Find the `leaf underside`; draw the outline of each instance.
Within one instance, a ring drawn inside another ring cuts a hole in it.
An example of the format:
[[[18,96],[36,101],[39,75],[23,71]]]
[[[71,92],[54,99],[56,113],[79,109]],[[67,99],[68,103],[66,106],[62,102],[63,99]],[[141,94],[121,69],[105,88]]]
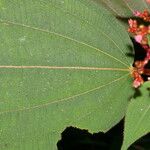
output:
[[[0,42],[0,117],[0,144],[1,150],[47,150],[56,148],[56,143],[60,138],[60,134],[66,127],[71,125],[76,127],[85,128],[92,132],[106,131],[116,124],[124,115],[131,93],[132,95],[131,84],[131,80],[129,68],[132,63],[132,58],[126,57],[130,51],[127,47],[132,44],[126,32],[116,19],[105,10],[93,2],[86,0],[34,0],[30,1],[26,0],[11,0],[0,0],[0,33],[1,37]]]
[[[150,9],[150,4],[147,3],[146,0],[92,0],[95,1],[99,4],[104,6],[107,9],[113,14],[116,16],[125,17],[129,17],[133,16],[134,11],[144,11],[146,9]]]
[[[140,89],[141,95],[140,95],[133,99],[132,100],[128,107],[125,122],[124,140],[124,142],[122,148],[122,150],[126,150],[131,144],[141,137],[145,135],[150,132],[150,82],[146,82]]]

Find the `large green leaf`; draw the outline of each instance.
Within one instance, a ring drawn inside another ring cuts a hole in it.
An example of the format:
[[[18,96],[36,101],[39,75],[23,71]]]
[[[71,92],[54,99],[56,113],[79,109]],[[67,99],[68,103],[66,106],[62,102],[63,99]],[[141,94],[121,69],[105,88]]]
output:
[[[150,4],[147,3],[146,0],[93,0],[95,1],[99,3],[99,4],[104,6],[106,8],[116,16],[123,16],[121,17],[133,16],[133,12],[136,11],[142,11],[146,9],[150,9]]]
[[[140,92],[142,93],[137,94],[137,97],[132,100],[128,107],[125,122],[124,141],[122,148],[122,150],[126,150],[131,144],[144,135],[150,132],[150,82],[146,82],[140,89]]]
[[[0,0],[0,33],[1,37],[0,42],[0,131],[0,150],[47,150],[56,148],[56,143],[60,138],[60,134],[66,127],[70,125],[88,129],[92,132],[106,131],[116,124],[124,115],[128,102],[128,100],[132,92],[131,87],[131,80],[129,68],[132,63],[132,58],[128,58],[127,55],[131,51],[127,48],[131,43],[126,31],[119,24],[113,16],[96,4],[88,0],[10,0]]]

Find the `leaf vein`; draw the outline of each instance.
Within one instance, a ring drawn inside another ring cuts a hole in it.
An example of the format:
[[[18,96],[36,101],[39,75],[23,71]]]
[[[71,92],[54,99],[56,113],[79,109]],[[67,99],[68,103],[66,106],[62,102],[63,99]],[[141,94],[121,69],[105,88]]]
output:
[[[78,18],[80,17],[73,14],[69,13],[69,11],[65,11],[59,7],[57,5],[57,7],[54,5],[52,6],[62,11],[63,12],[68,14],[83,21],[87,24],[91,26],[91,28],[92,26],[95,31],[97,30],[95,29],[98,29],[97,31],[98,31],[103,34],[106,38],[114,44],[125,57],[128,64],[130,64],[128,61],[127,57],[123,51],[112,38],[107,35],[104,31],[100,30],[99,30],[99,28],[95,28],[95,26],[94,26],[88,22],[85,18],[81,17],[83,18]]]
[[[97,51],[99,51],[99,52],[104,54],[105,55],[115,60],[115,61],[119,62],[125,66],[129,67],[128,66],[128,65],[117,58],[113,56],[108,53],[107,53],[100,49],[94,46],[90,45],[89,44],[82,41],[79,41],[75,39],[65,35],[63,35],[60,33],[55,32],[43,29],[36,27],[34,27],[24,24],[17,23],[9,21],[4,20],[6,21],[0,19],[0,23],[4,23],[6,25],[13,25],[22,27],[34,30],[45,33],[50,34],[54,34],[52,35],[58,36],[65,39],[72,41],[85,46]]]
[[[110,70],[115,71],[125,71],[129,72],[130,71],[130,67],[129,69],[125,68],[106,68],[92,67],[75,66],[10,66],[0,65],[0,69],[13,69],[11,68],[16,69],[64,69],[79,70],[99,70],[102,71],[100,70],[112,71]]]
[[[129,74],[130,73],[126,74],[117,79],[116,79],[105,84],[89,90],[75,95],[73,95],[69,97],[64,98],[56,100],[52,102],[49,102],[42,104],[30,107],[24,108],[24,107],[21,109],[12,110],[8,110],[0,112],[0,115],[8,113],[10,113],[24,111],[30,110],[37,109],[49,106],[50,105],[62,102],[66,102],[70,101],[75,98],[81,96],[83,96],[84,95],[100,89],[112,84],[123,79],[129,75]]]

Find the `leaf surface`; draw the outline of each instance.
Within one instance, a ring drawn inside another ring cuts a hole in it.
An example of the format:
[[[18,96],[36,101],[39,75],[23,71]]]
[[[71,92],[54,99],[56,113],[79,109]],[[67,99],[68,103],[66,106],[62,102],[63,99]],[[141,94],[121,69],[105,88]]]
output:
[[[112,15],[95,3],[88,0],[31,0],[11,0],[0,0],[0,33],[1,37],[0,42],[0,130],[0,144],[1,150],[47,150],[56,148],[56,143],[60,138],[61,132],[68,126],[74,126],[87,129],[92,132],[105,131],[109,129],[121,120],[125,113],[129,98],[132,93],[131,86],[131,79],[129,69],[132,63],[132,58],[127,58],[130,51],[128,47],[131,43],[126,31],[116,20]]]
[[[127,112],[125,119],[125,127],[124,136],[124,140],[122,148],[122,150],[126,150],[131,144],[141,137],[145,135],[150,132],[150,82],[146,82],[140,89],[140,93],[138,93],[137,97],[133,99],[132,100],[128,107]]]
[[[136,11],[142,11],[146,9],[150,9],[150,4],[147,3],[146,0],[93,0],[95,1],[99,3],[99,4],[104,6],[106,8],[112,13],[116,16],[124,17],[133,16],[133,12]]]

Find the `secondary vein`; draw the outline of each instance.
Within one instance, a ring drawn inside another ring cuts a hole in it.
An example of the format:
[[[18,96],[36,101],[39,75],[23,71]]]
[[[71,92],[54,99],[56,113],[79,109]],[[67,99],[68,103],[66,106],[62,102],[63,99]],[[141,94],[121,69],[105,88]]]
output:
[[[119,62],[125,66],[129,67],[128,65],[117,58],[111,55],[106,52],[105,52],[94,46],[90,45],[89,44],[82,41],[79,41],[73,38],[67,36],[60,33],[55,32],[43,29],[37,27],[33,27],[29,25],[17,23],[16,22],[8,21],[4,20],[6,21],[0,19],[0,23],[3,23],[7,25],[14,25],[22,27],[27,28],[38,31],[43,32],[49,34],[53,34],[53,35],[61,37],[67,39],[71,41],[73,41],[77,43],[88,47],[95,50],[100,52],[109,57]]]
[[[74,98],[90,93],[105,87],[119,81],[123,79],[129,75],[129,74],[129,73],[122,76],[121,77],[107,83],[103,85],[101,85],[92,89],[85,91],[81,93],[77,94],[67,97],[53,101],[49,101],[49,102],[43,104],[37,105],[30,107],[25,108],[25,107],[19,109],[13,110],[8,110],[0,112],[0,115],[8,113],[18,112],[23,111],[35,109],[41,108],[54,104],[67,101],[71,101],[72,99],[76,100]]]

